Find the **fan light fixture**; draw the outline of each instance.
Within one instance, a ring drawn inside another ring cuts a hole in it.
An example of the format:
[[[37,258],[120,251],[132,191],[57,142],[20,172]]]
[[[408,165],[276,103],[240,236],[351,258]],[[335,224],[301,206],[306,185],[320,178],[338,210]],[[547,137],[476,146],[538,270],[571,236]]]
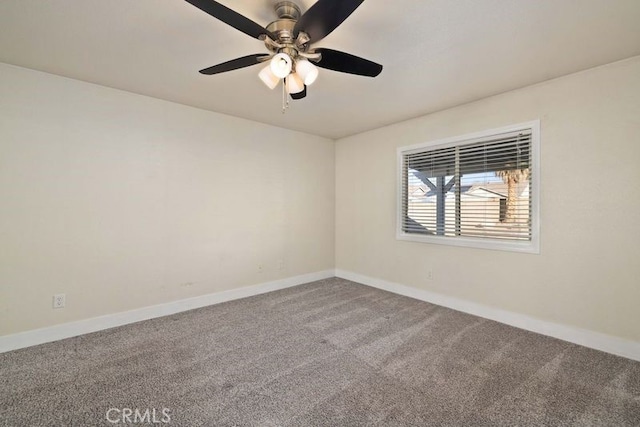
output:
[[[299,75],[295,73],[293,73],[286,77],[286,89],[289,94],[296,94],[302,92],[304,89],[304,85],[303,81]]]
[[[266,86],[273,90],[276,87],[280,80],[271,70],[271,65],[269,64],[261,70],[258,76]]]
[[[283,78],[287,77],[290,73],[293,66],[291,57],[285,53],[277,53],[272,59],[270,63],[270,67],[273,74],[279,78]]]
[[[319,73],[317,67],[304,57],[295,54],[293,58],[285,52],[279,52],[272,57],[268,65],[261,70],[258,75],[260,79],[269,89],[273,90],[282,79],[283,81],[283,106],[282,111],[285,112],[289,104],[287,95],[300,95],[293,99],[299,99],[306,95],[306,87],[314,83],[317,78]]]
[[[300,76],[303,80],[304,84],[308,86],[314,83],[317,78],[319,73],[317,67],[310,62],[306,59],[301,59],[296,62],[296,71]]]
[[[264,84],[271,89],[275,88],[281,79],[291,80],[293,83],[287,85],[287,91],[290,93],[298,93],[304,90],[304,85],[309,86],[315,82],[319,73],[317,67],[305,58],[299,58],[293,61],[290,56],[284,53],[277,53],[271,60],[268,66],[262,69],[258,75]],[[295,72],[293,72],[295,63]]]

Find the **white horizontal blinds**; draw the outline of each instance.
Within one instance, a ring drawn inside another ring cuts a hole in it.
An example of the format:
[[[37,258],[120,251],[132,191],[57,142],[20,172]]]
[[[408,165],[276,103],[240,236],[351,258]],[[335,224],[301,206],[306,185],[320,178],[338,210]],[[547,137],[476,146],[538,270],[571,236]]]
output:
[[[501,135],[497,135],[492,139],[460,146],[461,190],[467,190],[468,197],[463,197],[461,203],[461,236],[490,238],[508,240],[531,240],[531,201],[529,196],[531,189],[531,130]]]
[[[450,147],[413,153],[404,155],[404,180],[406,193],[403,197],[403,230],[408,233],[427,234],[436,234],[438,230],[442,231],[444,224],[442,220],[442,207],[439,211],[433,196],[437,194],[437,185],[446,186],[445,181],[449,182],[455,171],[456,148]]]
[[[450,237],[470,237],[518,241],[531,241],[531,141],[532,135],[530,129],[460,143],[456,146],[407,152],[403,156],[403,215],[402,228],[405,233],[432,235]]]

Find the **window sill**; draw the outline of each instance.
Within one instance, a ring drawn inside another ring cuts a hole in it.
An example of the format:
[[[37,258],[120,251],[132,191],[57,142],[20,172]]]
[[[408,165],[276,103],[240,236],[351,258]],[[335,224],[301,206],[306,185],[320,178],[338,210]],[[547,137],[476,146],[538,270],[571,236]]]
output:
[[[540,254],[539,242],[536,240],[519,242],[509,241],[503,241],[489,240],[480,238],[460,237],[448,237],[429,235],[420,235],[401,232],[396,235],[397,240],[452,246],[464,247],[493,250],[525,253],[536,254]]]

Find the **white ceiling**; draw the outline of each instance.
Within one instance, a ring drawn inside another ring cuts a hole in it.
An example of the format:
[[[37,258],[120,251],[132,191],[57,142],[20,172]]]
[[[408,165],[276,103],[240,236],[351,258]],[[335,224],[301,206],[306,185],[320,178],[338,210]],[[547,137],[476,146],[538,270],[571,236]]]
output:
[[[213,76],[202,76],[198,70],[233,58],[266,51],[262,43],[230,27],[182,0],[1,0],[0,5],[0,61],[94,83],[331,138],[339,138],[628,57],[640,55],[640,0],[366,0],[343,24],[315,47],[327,47],[361,56],[384,65],[383,74],[373,79],[323,70],[304,100],[294,102],[284,116],[281,112],[281,91],[270,91],[257,79],[258,66]],[[265,26],[275,18],[272,0],[222,0],[224,4]],[[304,12],[315,0],[298,0]]]

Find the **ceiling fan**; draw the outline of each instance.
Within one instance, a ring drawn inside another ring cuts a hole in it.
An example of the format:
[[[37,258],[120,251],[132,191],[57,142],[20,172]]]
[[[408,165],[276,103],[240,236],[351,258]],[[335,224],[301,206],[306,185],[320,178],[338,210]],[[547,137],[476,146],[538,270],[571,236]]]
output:
[[[283,83],[283,113],[288,103],[288,95],[295,100],[304,98],[307,93],[307,87],[313,83],[319,74],[316,67],[362,76],[375,77],[381,73],[383,65],[343,52],[325,48],[311,47],[328,35],[353,13],[364,0],[319,0],[303,14],[298,6],[291,1],[280,1],[275,4],[275,11],[278,18],[265,27],[213,0],[185,0],[191,4],[212,16],[248,35],[263,41],[269,53],[261,53],[244,56],[200,70],[201,74],[212,75],[268,62],[267,66],[260,71],[259,77],[270,89],[274,89],[282,79]]]

